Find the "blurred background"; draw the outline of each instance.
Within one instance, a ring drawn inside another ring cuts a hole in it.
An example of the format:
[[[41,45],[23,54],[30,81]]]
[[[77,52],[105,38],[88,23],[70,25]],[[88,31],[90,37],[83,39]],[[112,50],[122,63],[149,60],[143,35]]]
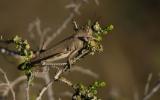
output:
[[[98,79],[76,72],[69,73],[67,77],[74,82],[80,82],[85,84],[89,84],[96,80],[104,80],[107,84],[105,88],[100,89],[99,96],[104,100],[135,100],[136,97],[142,98],[144,94],[144,90],[148,75],[152,72],[153,76],[151,83],[151,88],[155,86],[155,83],[159,80],[160,64],[160,34],[159,30],[160,26],[160,0],[99,0],[99,7],[93,0],[89,0],[89,2],[84,4],[79,10],[81,14],[76,14],[74,18],[78,24],[83,25],[90,19],[94,21],[97,20],[104,25],[113,24],[115,28],[108,36],[105,36],[103,40],[104,52],[93,56],[87,56],[84,60],[80,61],[77,65],[91,70],[96,73],[100,77]],[[33,48],[37,48],[38,44],[37,41],[40,39],[36,38],[34,40],[30,38],[30,33],[28,32],[28,28],[29,24],[36,20],[38,17],[41,21],[41,28],[51,27],[51,32],[48,34],[51,34],[55,32],[57,28],[59,28],[72,11],[64,7],[72,1],[70,0],[0,0],[0,35],[3,35],[5,37],[12,37],[16,35],[21,36],[29,41]],[[0,58],[1,68],[3,68],[11,81],[17,77],[22,74],[16,68],[17,64],[13,62],[9,63],[12,61],[8,56],[7,61],[1,53]],[[71,21],[67,26],[67,28],[63,30],[62,34],[60,35],[52,42],[53,44],[69,35],[73,34],[73,26]],[[54,94],[56,98],[61,97],[60,93],[68,89],[62,84],[56,84],[53,88],[55,92]],[[160,100],[160,90],[150,99],[152,100]],[[17,86],[16,93],[19,94],[20,90]],[[68,100],[68,97],[63,97],[65,98],[61,100]]]

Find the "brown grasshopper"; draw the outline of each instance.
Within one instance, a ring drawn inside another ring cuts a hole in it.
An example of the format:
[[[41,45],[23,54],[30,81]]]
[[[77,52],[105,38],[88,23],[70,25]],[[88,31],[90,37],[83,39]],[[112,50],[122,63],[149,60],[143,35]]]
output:
[[[43,61],[50,62],[59,61],[59,60],[67,58],[67,62],[68,66],[69,69],[71,65],[71,61],[74,57],[78,56],[78,53],[84,48],[86,44],[89,40],[93,39],[92,34],[92,29],[91,31],[90,27],[86,27],[82,29],[81,29],[78,31],[73,35],[59,42],[51,48],[47,50],[40,53],[31,59],[29,63],[30,63],[32,67],[33,66],[37,64],[38,64]],[[20,66],[19,69],[21,69]]]

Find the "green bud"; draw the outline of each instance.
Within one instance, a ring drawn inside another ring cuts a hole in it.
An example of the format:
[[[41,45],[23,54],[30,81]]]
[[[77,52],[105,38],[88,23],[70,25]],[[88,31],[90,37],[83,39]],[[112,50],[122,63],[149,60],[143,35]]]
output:
[[[22,51],[24,52],[24,56],[27,56],[28,55],[28,51],[25,49]]]
[[[97,90],[94,90],[92,91],[94,95],[97,94]]]
[[[24,48],[28,50],[30,49],[30,45],[28,43],[24,45],[26,46]]]
[[[101,29],[100,25],[97,21],[93,27],[94,31],[100,31]]]
[[[107,29],[108,31],[112,31],[114,28],[114,26],[112,25],[108,26]]]
[[[16,35],[13,39],[13,41],[17,43],[18,42],[22,39],[20,37]]]
[[[102,87],[106,86],[106,83],[105,82],[101,82],[100,85]]]

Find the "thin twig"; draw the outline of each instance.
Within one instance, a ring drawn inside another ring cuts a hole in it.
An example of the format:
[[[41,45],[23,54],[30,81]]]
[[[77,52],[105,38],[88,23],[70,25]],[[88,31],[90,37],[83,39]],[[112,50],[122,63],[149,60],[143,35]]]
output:
[[[41,100],[42,97],[46,90],[52,85],[54,81],[60,81],[68,85],[68,86],[72,86],[72,83],[66,79],[59,76],[63,73],[63,70],[59,70],[55,76],[53,81],[52,79],[48,84],[47,84],[43,87],[36,98],[36,100]]]
[[[54,81],[58,81],[57,80],[62,73],[62,69],[60,69],[55,76],[53,80],[49,80],[51,81],[43,87],[40,91],[37,97],[36,96],[36,100],[41,100],[42,97],[46,90],[52,85]]]
[[[147,95],[149,91],[151,81],[152,77],[152,73],[151,72],[148,76],[147,82],[145,86],[144,96],[145,95]]]
[[[19,83],[25,80],[27,80],[27,78],[24,74],[23,76],[21,76],[17,78],[12,82],[11,83],[12,88],[13,87]]]
[[[47,90],[48,100],[55,100],[53,94],[54,96],[53,92],[52,88],[53,89],[52,85],[50,85]],[[49,72],[47,71],[44,76],[43,79],[44,79],[46,84],[50,82],[51,78],[50,80]]]
[[[16,58],[20,58],[21,57],[20,53],[17,52],[4,47],[0,47],[0,53],[8,55]]]
[[[72,12],[66,20],[65,20],[61,26],[61,27],[58,28],[55,33],[52,34],[52,36],[47,37],[46,42],[45,40],[43,48],[47,48],[47,47],[50,43],[51,42],[59,35],[60,35],[60,34],[67,26],[69,22],[73,19],[74,15]]]
[[[19,83],[27,79],[26,76],[21,76],[15,79],[15,80],[10,83],[10,86],[13,88]],[[3,94],[4,96],[8,95],[10,89],[9,88],[5,89],[5,90]]]
[[[58,80],[63,83],[64,83],[69,86],[72,87],[73,86],[72,82],[63,77],[60,77]]]
[[[30,100],[30,85],[28,80],[27,81],[26,93],[26,100]]]
[[[45,92],[49,87],[49,86],[53,84],[54,81],[52,79],[50,82],[43,87],[36,98],[36,100],[41,100],[42,97]]]
[[[34,38],[35,40],[35,36],[33,30],[34,29],[38,32],[36,32],[40,39],[38,40],[40,40],[39,42],[40,46],[39,44],[39,50],[42,50],[46,48],[43,48],[44,38],[45,40],[45,36],[50,30],[51,32],[51,28],[44,28],[42,31],[41,26],[41,21],[38,17],[34,22],[30,23],[29,26],[28,30],[31,34],[30,33],[31,38]]]
[[[149,100],[160,88],[160,81],[158,81],[157,85],[145,96],[144,96],[143,100]]]
[[[7,84],[11,91],[13,98],[13,100],[16,100],[15,93],[15,92],[12,87],[9,80],[8,79],[7,75],[6,74],[3,70],[3,69],[0,68],[0,72],[3,74]]]

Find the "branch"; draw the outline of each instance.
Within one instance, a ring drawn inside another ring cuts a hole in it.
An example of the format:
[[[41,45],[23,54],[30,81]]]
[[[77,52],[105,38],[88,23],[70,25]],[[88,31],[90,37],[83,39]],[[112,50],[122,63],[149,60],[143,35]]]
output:
[[[144,96],[145,95],[147,95],[148,94],[151,81],[153,75],[152,74],[151,72],[148,76],[147,82],[145,86]]]
[[[51,84],[48,88],[47,94],[48,96],[48,100],[55,100],[53,94],[54,94],[52,89],[53,89],[52,85]],[[50,82],[51,79],[50,78],[48,70],[43,77],[43,79],[44,79],[46,84]]]
[[[26,76],[21,76],[19,77],[12,82],[11,82],[10,86],[13,88],[16,87],[14,86],[21,82],[27,79]],[[8,93],[10,89],[8,88],[4,91],[3,95],[4,94],[5,97]]]
[[[52,79],[50,82],[43,87],[36,98],[36,100],[41,100],[42,97],[45,92],[49,87],[50,86],[52,85],[54,81]]]
[[[40,39],[39,43],[40,45],[39,46],[39,50],[43,50],[43,45],[45,36],[50,30],[51,32],[51,28],[47,28],[43,29],[41,27],[41,22],[39,18],[38,17],[35,21],[29,24],[29,26],[28,30],[30,34],[31,32],[30,37],[33,39],[37,38],[36,37],[33,31],[34,28],[37,32],[36,31],[37,35],[40,37],[39,41]]]
[[[27,79],[27,83],[26,92],[26,100],[30,100],[30,94],[29,96],[30,91],[29,93],[30,88],[30,84],[28,80]]]
[[[16,100],[15,93],[15,92],[12,87],[9,80],[8,79],[7,75],[6,74],[3,70],[3,69],[0,68],[0,71],[3,75],[9,88],[11,91],[13,98],[13,100]]]
[[[72,12],[66,20],[65,20],[61,26],[62,27],[60,27],[56,30],[57,31],[53,33],[52,36],[47,37],[46,42],[45,40],[44,44],[43,48],[47,48],[47,47],[57,36],[61,34],[61,33],[67,26],[69,22],[73,19],[74,15]]]
[[[13,51],[14,50],[9,50],[9,49],[4,47],[0,47],[0,51],[3,55],[4,54],[15,57],[16,58],[20,58],[21,57],[19,52]]]
[[[160,79],[157,84],[148,94],[144,96],[143,100],[149,100],[160,88]]]

